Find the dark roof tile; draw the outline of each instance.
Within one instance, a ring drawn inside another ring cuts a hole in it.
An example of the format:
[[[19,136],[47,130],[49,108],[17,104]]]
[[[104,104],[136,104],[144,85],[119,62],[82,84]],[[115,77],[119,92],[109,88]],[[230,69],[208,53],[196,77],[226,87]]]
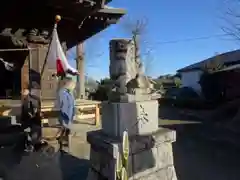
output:
[[[219,61],[224,64],[232,62],[235,62],[240,60],[240,50],[234,50],[236,51],[232,51],[220,54],[217,55],[207,59],[194,64],[188,66],[181,69],[177,70],[177,72],[182,72],[189,71],[197,69],[201,69],[205,64],[210,62]]]

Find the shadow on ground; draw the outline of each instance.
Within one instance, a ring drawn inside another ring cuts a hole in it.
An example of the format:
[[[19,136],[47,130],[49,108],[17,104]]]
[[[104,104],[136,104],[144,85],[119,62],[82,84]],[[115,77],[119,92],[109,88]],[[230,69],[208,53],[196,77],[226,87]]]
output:
[[[215,179],[220,180],[236,180],[240,179],[240,170],[239,172],[240,164],[240,157],[239,150],[231,146],[226,144],[209,141],[198,136],[198,132],[204,131],[203,125],[199,124],[180,124],[176,125],[169,125],[165,127],[176,130],[177,134],[177,141],[173,145],[173,150],[175,167],[178,178],[178,180],[211,180]]]
[[[171,120],[186,121],[193,122],[191,121],[196,121],[203,122],[204,118],[205,120],[207,116],[208,118],[208,111],[199,110],[199,111],[187,109],[179,108],[171,106],[165,106],[163,105],[159,107],[159,118],[163,120]]]
[[[57,180],[85,180],[87,176],[89,164],[88,165],[88,160],[80,159],[74,157],[67,153],[48,153],[44,152],[22,153],[16,153],[16,151],[10,149],[2,148],[0,151],[0,167],[1,177],[5,180],[50,180],[48,179]]]
[[[61,154],[60,162],[61,164],[61,169],[63,177],[64,180],[84,180],[87,178],[88,172],[89,166],[90,168],[89,160],[84,159],[80,159],[73,156],[68,153],[65,153],[65,152]]]

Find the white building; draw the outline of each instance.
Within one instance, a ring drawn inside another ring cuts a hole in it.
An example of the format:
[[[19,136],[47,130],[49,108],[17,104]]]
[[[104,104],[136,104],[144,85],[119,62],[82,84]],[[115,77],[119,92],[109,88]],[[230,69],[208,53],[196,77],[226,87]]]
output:
[[[200,78],[203,73],[202,70],[193,70],[191,71],[182,72],[180,73],[181,75],[181,81],[182,87],[189,87],[193,88],[196,92],[201,93],[201,87],[199,83]]]
[[[203,73],[203,69],[206,64],[210,63],[214,63],[214,61],[224,64],[226,66],[234,65],[236,64],[240,64],[240,50],[234,50],[236,51],[232,51],[217,55],[207,59],[180,69],[177,71],[181,76],[182,87],[189,87],[193,88],[196,92],[201,93],[201,87],[199,83],[201,76]]]

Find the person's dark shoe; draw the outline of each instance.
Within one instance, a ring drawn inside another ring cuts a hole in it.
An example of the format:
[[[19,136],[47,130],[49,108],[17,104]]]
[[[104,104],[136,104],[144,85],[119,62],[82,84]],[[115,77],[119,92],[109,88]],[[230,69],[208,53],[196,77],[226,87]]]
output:
[[[45,148],[45,151],[46,153],[51,155],[55,153],[55,148],[51,146],[49,146]]]
[[[66,129],[65,136],[69,136],[71,133],[70,129]]]
[[[27,152],[33,152],[34,150],[34,146],[32,145],[27,145],[24,151]]]
[[[35,144],[34,147],[35,151],[42,151],[40,150],[48,146],[48,143],[44,141],[40,141],[40,142]]]
[[[55,140],[60,141],[61,140],[61,136],[59,136],[55,138],[57,139]]]
[[[42,145],[42,146],[38,148],[39,149],[35,151],[39,152],[45,156],[49,157],[53,157],[55,154],[55,148],[47,144],[46,144]]]

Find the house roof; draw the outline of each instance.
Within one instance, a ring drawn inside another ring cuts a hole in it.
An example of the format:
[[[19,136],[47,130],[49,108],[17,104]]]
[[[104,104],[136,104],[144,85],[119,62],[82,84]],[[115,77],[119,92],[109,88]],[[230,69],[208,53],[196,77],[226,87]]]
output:
[[[238,69],[239,71],[240,67],[240,64],[236,64],[236,65],[229,66],[220,70],[216,71],[216,73],[219,72],[228,71],[237,70]]]
[[[216,61],[220,62],[219,61],[224,64],[231,63],[235,62],[240,61],[240,50],[234,50],[236,51],[232,51],[220,54],[217,55],[204,60],[194,64],[188,66],[181,69],[177,70],[177,72],[184,72],[196,70],[201,70],[204,66],[207,63]]]

